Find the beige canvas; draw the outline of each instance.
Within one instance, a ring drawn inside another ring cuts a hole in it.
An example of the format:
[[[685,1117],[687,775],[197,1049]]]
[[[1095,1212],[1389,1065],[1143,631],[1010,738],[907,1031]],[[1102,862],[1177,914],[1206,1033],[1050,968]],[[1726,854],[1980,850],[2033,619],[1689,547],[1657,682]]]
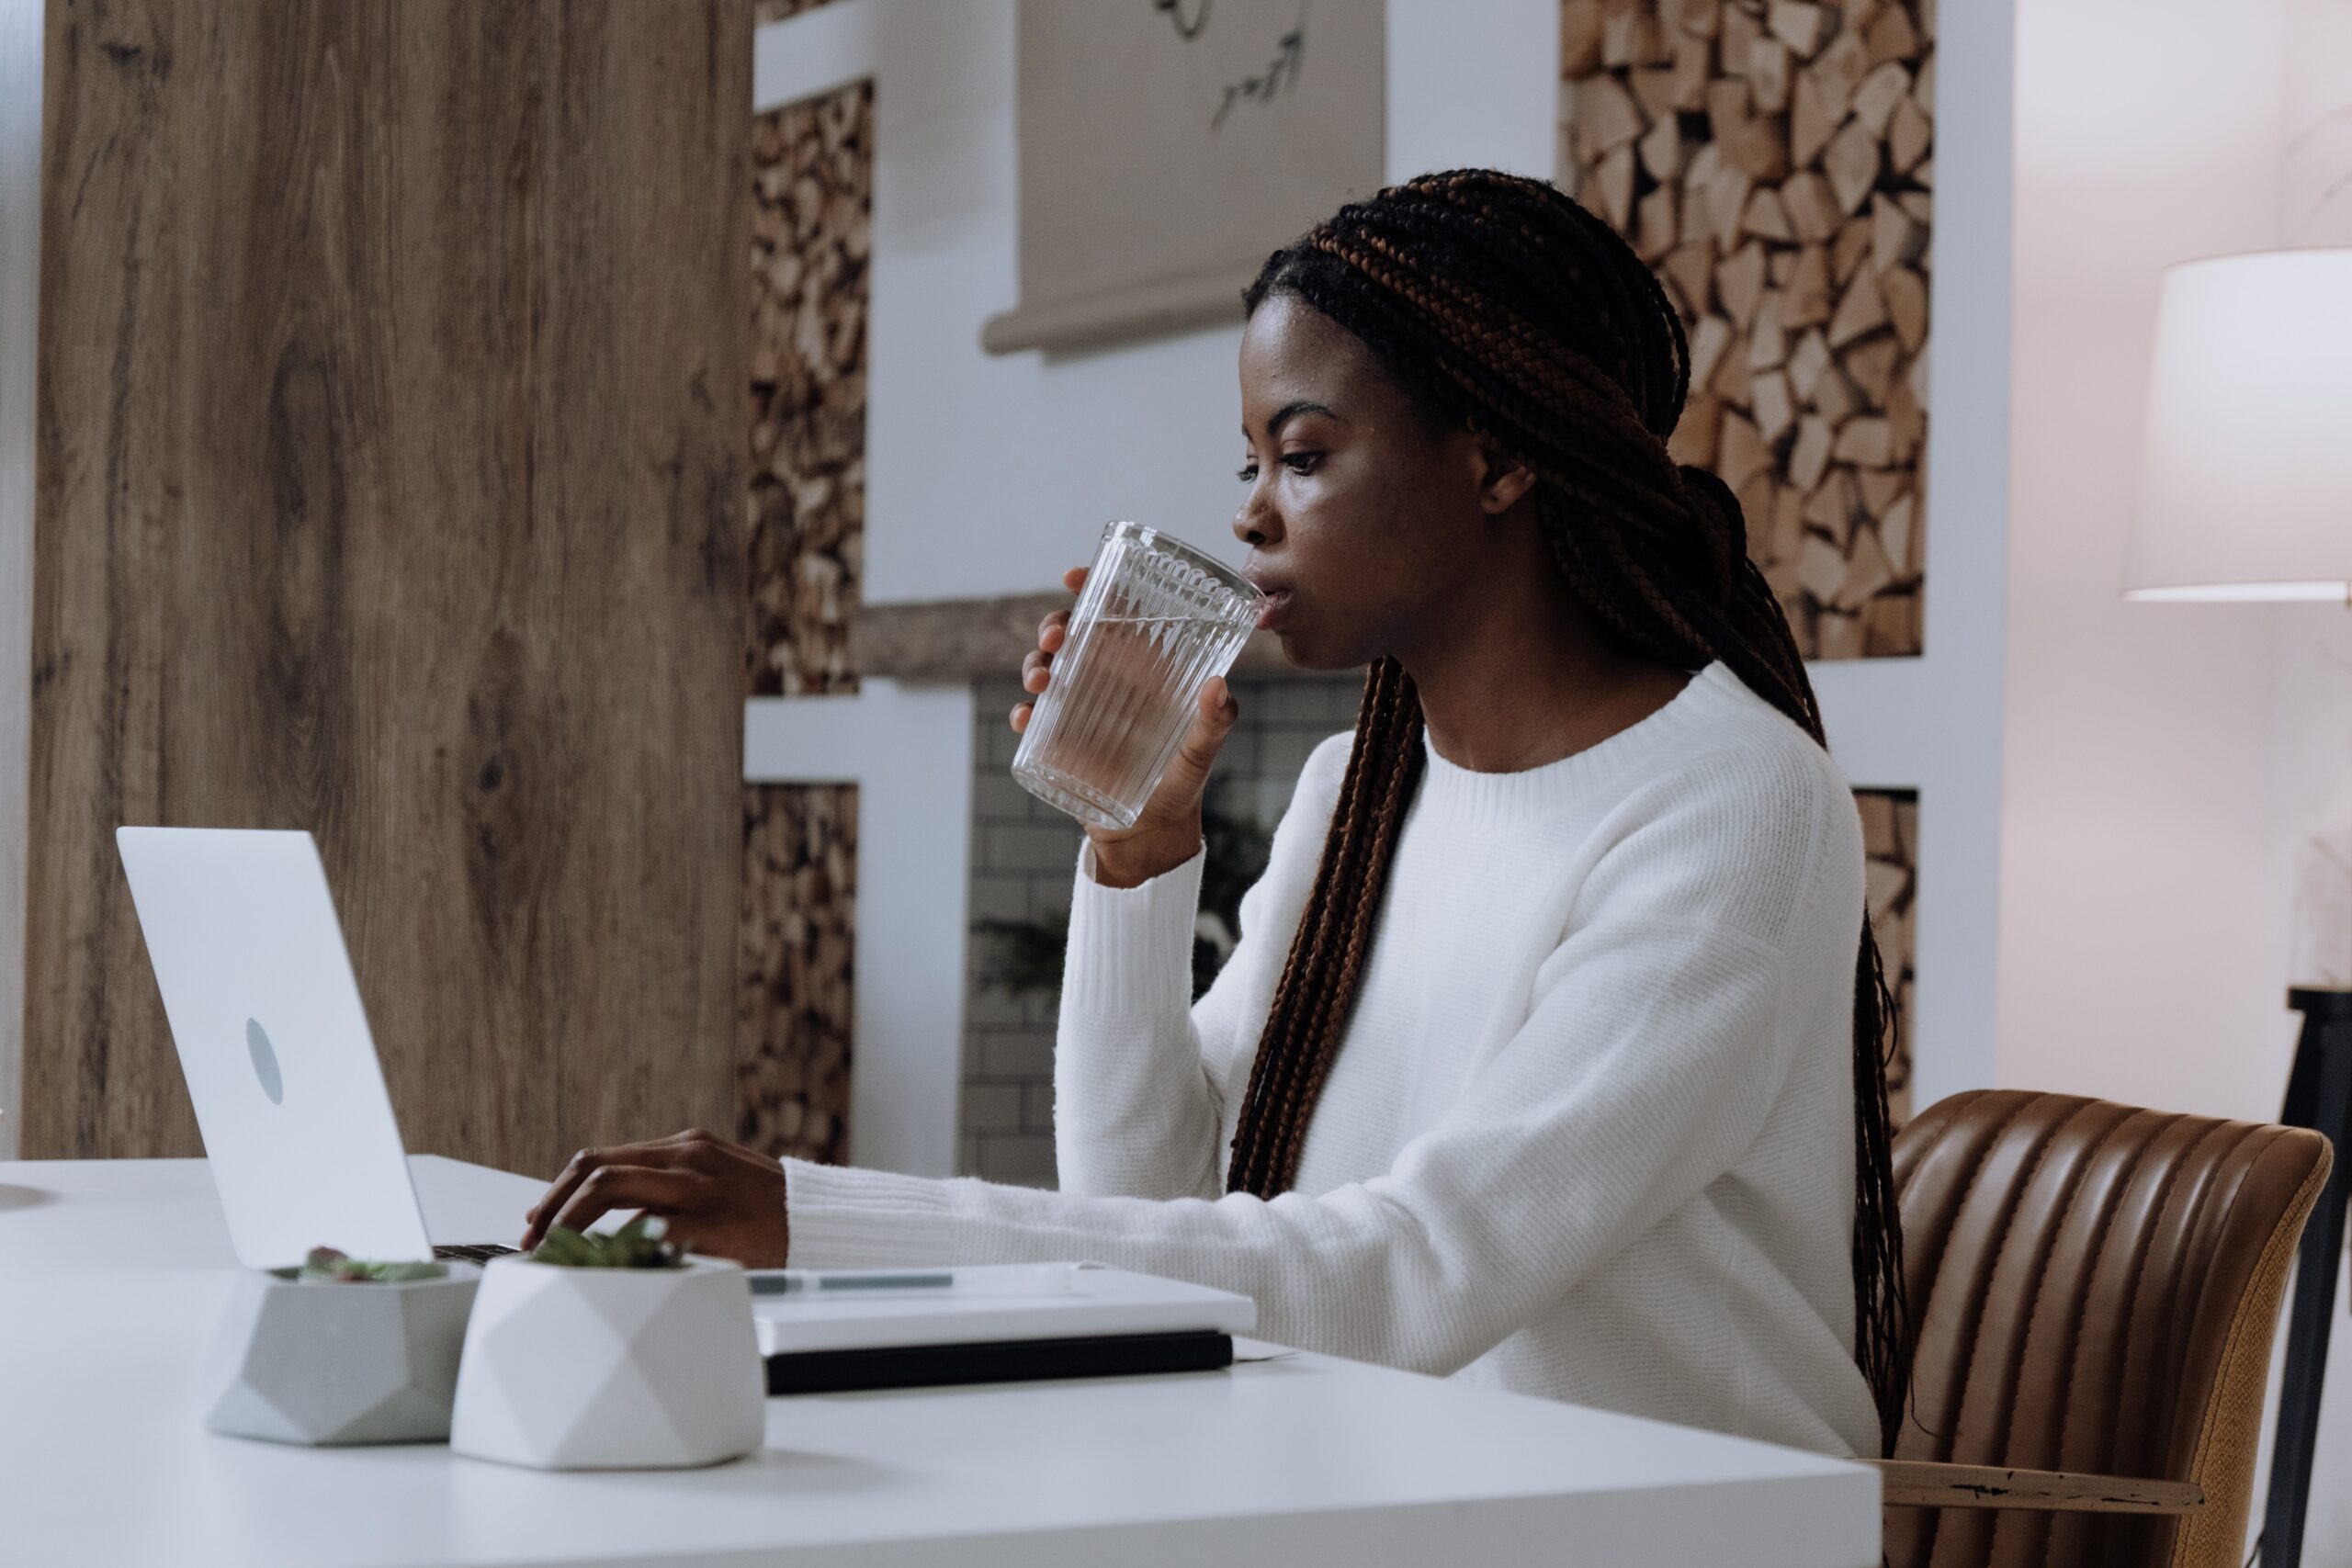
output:
[[[989,321],[982,339],[991,352],[1080,346],[1195,326],[1239,314],[1238,293],[1267,254],[1343,202],[1377,189],[1384,166],[1385,6],[1378,0],[1021,0],[1019,11],[1020,304]]]

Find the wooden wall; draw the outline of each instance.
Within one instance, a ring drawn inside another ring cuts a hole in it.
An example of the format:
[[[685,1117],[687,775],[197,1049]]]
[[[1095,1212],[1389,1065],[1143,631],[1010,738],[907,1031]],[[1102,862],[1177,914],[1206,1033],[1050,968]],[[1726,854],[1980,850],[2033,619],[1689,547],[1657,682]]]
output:
[[[109,832],[118,822],[306,827],[319,835],[409,1146],[529,1170],[548,1169],[580,1144],[730,1120],[741,793],[745,390],[741,257],[746,254],[751,20],[741,0],[654,6],[530,0],[224,0],[147,6],[51,0],[46,59],[24,1151],[28,1156],[193,1154],[198,1142]]]

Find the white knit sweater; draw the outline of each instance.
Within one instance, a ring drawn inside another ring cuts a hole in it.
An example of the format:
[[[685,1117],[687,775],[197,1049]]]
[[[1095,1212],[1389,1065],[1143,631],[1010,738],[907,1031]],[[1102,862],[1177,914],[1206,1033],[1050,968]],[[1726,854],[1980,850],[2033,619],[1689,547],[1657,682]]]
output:
[[[1343,735],[1315,750],[1273,841],[1270,869],[1242,902],[1240,943],[1205,997],[1188,1003],[1200,859],[1133,890],[1100,886],[1082,855],[1071,919],[1055,1077],[1059,1192],[786,1162],[792,1263],[803,1267],[1094,1258],[1253,1295],[1264,1337],[1308,1348],[1832,1452],[1876,1451],[1872,1402],[1852,1359],[1850,1016],[1863,874],[1858,814],[1840,772],[1800,729],[1715,664],[1654,716],[1577,755],[1520,773],[1473,773],[1433,752],[1402,831],[1352,1013],[1305,1142],[1295,1190],[1270,1201],[1222,1194],[1228,1147],[1264,1021],[1316,869],[1348,753]]]

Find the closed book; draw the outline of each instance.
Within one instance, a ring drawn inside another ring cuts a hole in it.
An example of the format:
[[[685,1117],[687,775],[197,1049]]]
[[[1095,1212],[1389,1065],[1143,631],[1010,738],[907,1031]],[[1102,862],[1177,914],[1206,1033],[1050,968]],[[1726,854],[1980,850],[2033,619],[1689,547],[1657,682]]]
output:
[[[1232,1365],[1232,1337],[1221,1332],[1204,1331],[973,1343],[924,1344],[778,1354],[766,1357],[767,1393],[774,1395],[1074,1378],[1152,1374],[1216,1370]]]
[[[1248,1296],[1095,1264],[971,1266],[911,1277],[953,1278],[949,1288],[891,1288],[910,1271],[873,1270],[753,1271],[752,1284],[761,1353],[767,1357],[932,1345],[1001,1345],[1014,1342],[1206,1333],[1248,1335],[1256,1325],[1256,1305]]]

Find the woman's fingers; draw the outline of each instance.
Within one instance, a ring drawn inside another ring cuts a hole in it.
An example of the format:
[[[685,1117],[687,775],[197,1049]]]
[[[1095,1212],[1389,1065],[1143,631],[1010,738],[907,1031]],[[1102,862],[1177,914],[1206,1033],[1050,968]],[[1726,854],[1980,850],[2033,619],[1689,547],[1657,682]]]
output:
[[[555,1216],[551,1224],[580,1232],[613,1210],[638,1210],[659,1215],[697,1213],[706,1206],[713,1180],[701,1173],[634,1165],[606,1165],[599,1168],[579,1185]]]
[[[614,1151],[592,1148],[577,1151],[537,1203],[526,1211],[526,1227],[520,1245],[526,1252],[544,1237],[547,1226],[542,1217],[551,1218],[590,1174],[608,1159]]]
[[[522,1247],[534,1248],[554,1225],[582,1230],[613,1211],[638,1210],[677,1222],[673,1230],[683,1245],[757,1264],[782,1264],[789,1252],[784,1173],[778,1162],[752,1149],[699,1130],[688,1130],[664,1139],[580,1152],[530,1213]]]
[[[1170,804],[1196,803],[1204,792],[1215,760],[1238,718],[1238,706],[1223,677],[1211,677],[1197,697],[1195,710],[1184,739],[1155,794],[1167,796]]]
[[[679,1148],[673,1141],[584,1149],[576,1153],[540,1201],[526,1213],[526,1229],[520,1246],[526,1251],[538,1243],[575,1192],[599,1170],[612,1165],[666,1167],[678,1161]]]
[[[1071,610],[1058,609],[1047,615],[1040,621],[1036,637],[1037,649],[1023,658],[1021,677],[1023,689],[1033,696],[1041,694],[1050,683],[1051,657],[1061,649],[1067,640]],[[1008,716],[1009,726],[1017,733],[1023,733],[1033,715],[1034,705],[1026,702],[1013,705]],[[1074,594],[1081,590],[1088,575],[1088,568],[1074,568],[1063,574],[1063,585]]]
[[[1070,613],[1067,611],[1056,611],[1041,623],[1037,636],[1037,653],[1032,657],[1038,657],[1049,663],[1052,656],[1061,650],[1068,639]]]

